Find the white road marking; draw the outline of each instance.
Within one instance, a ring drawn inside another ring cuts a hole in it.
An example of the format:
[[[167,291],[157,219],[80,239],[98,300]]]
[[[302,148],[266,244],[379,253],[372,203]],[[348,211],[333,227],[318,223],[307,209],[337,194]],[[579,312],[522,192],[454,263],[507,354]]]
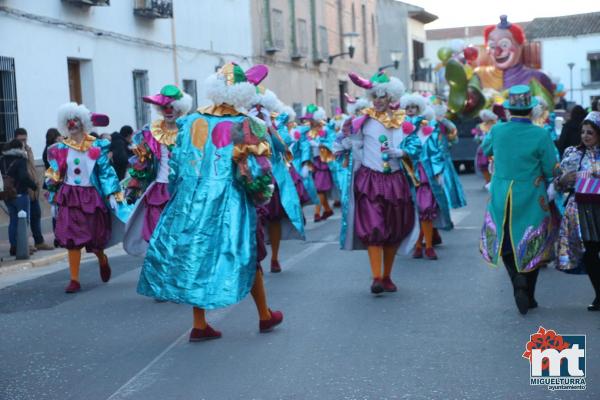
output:
[[[189,328],[184,332],[151,361],[143,368],[112,394],[107,400],[123,399],[140,390],[147,384],[152,383],[141,380],[140,384],[136,384],[144,374],[152,368],[156,364],[171,350],[189,335]],[[334,241],[337,235],[333,234],[324,237],[322,241],[313,243],[309,245],[303,250],[285,261],[286,270],[289,270],[309,256],[324,247],[331,244],[338,244]],[[235,307],[235,305],[217,313],[211,313],[211,322],[218,322],[231,312]],[[265,284],[269,279],[265,275]]]

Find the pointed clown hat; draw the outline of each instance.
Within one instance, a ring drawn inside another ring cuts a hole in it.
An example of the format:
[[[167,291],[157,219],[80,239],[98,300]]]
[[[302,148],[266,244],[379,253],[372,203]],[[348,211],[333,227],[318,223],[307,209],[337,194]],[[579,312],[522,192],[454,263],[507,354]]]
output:
[[[221,67],[216,73],[209,76],[205,82],[207,96],[215,105],[228,104],[241,111],[251,103],[256,93],[256,86],[268,75],[268,67],[261,64],[255,66],[245,71],[236,63],[230,62]]]
[[[367,90],[368,95],[372,97],[382,97],[386,95],[389,96],[392,102],[398,102],[405,90],[405,88],[402,82],[397,78],[388,76],[384,71],[379,71],[368,80],[355,73],[349,73],[348,76],[356,85]]]
[[[262,81],[266,78],[268,72],[263,64],[254,68],[255,69],[250,69],[246,74],[248,81],[255,86],[255,94],[250,103],[245,107],[248,109],[260,105],[268,111],[272,113],[281,113],[284,105],[279,99],[277,95],[272,91],[261,85]]]
[[[311,103],[307,105],[307,106],[303,108],[303,114],[300,118],[301,121],[309,121],[324,122],[327,117],[325,112],[323,108]]]
[[[164,86],[158,94],[142,97],[143,101],[160,107],[170,105],[182,114],[187,114],[190,110],[192,106],[193,100],[191,96],[180,89],[177,86],[168,84]]]

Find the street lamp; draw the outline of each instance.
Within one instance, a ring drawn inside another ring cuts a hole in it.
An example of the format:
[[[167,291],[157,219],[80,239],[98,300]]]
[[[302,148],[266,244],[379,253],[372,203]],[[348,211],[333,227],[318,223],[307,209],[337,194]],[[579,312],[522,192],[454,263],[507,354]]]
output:
[[[575,65],[575,63],[571,62],[567,64],[570,70],[570,100],[573,101],[573,68]]]
[[[390,58],[392,62],[391,64],[386,65],[379,67],[379,71],[382,71],[388,68],[393,67],[397,70],[399,68],[399,64],[402,58],[403,54],[403,52],[399,50],[394,50],[390,51]]]
[[[347,55],[351,58],[353,58],[355,51],[354,43],[354,39],[360,35],[355,32],[349,32],[342,34],[344,48],[348,48],[347,52],[343,52],[341,53],[329,56],[328,63],[331,65],[334,59],[342,56]]]

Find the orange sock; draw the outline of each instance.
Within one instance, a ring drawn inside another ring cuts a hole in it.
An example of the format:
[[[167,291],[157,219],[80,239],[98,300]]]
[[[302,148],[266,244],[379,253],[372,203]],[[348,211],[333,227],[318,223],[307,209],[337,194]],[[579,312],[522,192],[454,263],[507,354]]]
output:
[[[423,247],[423,243],[424,235],[423,230],[421,227],[419,234],[418,239],[415,246],[416,248],[420,249]]]
[[[328,202],[327,193],[323,192],[319,192],[318,194],[320,201],[321,204],[324,208],[326,212],[330,212],[331,210],[331,209]]]
[[[373,279],[381,278],[381,273],[383,253],[383,248],[379,246],[369,246],[367,247],[369,257],[372,274]]]
[[[255,281],[251,290],[251,293],[257,308],[260,320],[268,320],[271,318],[271,314],[269,310],[267,305],[266,292],[264,286],[263,276],[262,272],[259,268],[256,272],[256,276]]]
[[[268,230],[272,253],[271,258],[272,261],[277,261],[282,233],[282,227],[280,221],[276,221],[268,223]]]
[[[71,280],[79,282],[79,276],[81,257],[81,249],[68,249],[68,257]]]
[[[319,215],[320,217],[321,211],[321,206],[322,205],[319,204],[315,205],[315,215]]]
[[[383,277],[388,278],[390,277],[393,266],[394,261],[398,246],[384,246],[383,249],[383,258],[384,268]]]
[[[424,236],[426,248],[429,249],[433,247],[433,221],[421,221],[421,228]]]
[[[101,250],[96,252],[95,253],[95,254],[97,258],[100,265],[104,265],[108,260],[108,258],[105,253]]]
[[[198,329],[204,329],[208,326],[205,315],[205,310],[197,307],[193,307],[193,328]]]
[[[491,177],[490,172],[486,169],[482,171],[482,173],[484,177],[486,183],[489,183],[491,181]]]

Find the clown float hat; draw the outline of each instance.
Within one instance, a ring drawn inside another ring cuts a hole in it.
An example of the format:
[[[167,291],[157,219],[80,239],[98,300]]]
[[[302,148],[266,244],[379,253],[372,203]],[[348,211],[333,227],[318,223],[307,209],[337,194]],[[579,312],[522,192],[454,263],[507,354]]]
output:
[[[406,89],[403,84],[398,78],[388,76],[384,71],[381,70],[376,73],[368,80],[352,72],[348,74],[353,83],[362,88],[366,89],[369,96],[379,97],[388,96],[392,102],[398,102]]]
[[[186,115],[191,109],[193,101],[191,96],[184,92],[174,85],[165,85],[157,95],[145,96],[142,98],[144,102],[152,104],[161,107],[171,105],[176,110]]]
[[[243,110],[248,104],[251,104],[253,99],[256,94],[256,87],[268,74],[268,67],[261,64],[255,66],[245,71],[236,63],[230,62],[221,67],[216,73],[209,76],[205,82],[207,96],[215,105],[227,104],[239,110]]]
[[[530,110],[539,104],[537,98],[532,96],[530,87],[527,85],[513,85],[509,90],[508,94],[508,98],[503,104],[503,108],[510,110],[521,111]]]
[[[77,119],[81,122],[84,132],[89,133],[93,127],[105,127],[109,125],[110,121],[108,115],[90,112],[83,104],[79,105],[73,101],[60,106],[58,110],[58,117],[57,126],[59,131],[64,135],[68,134],[68,130],[67,125],[69,120]]]

